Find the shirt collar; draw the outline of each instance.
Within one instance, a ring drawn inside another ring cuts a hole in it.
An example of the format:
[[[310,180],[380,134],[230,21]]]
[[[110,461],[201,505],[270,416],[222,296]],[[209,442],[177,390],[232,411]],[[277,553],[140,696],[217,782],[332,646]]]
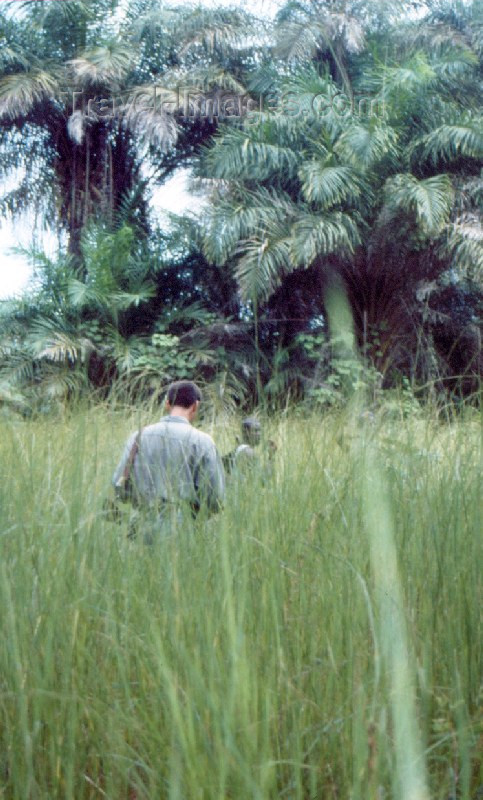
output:
[[[176,415],[166,415],[160,420],[163,422],[171,422],[184,423],[189,425],[191,424],[186,418]]]

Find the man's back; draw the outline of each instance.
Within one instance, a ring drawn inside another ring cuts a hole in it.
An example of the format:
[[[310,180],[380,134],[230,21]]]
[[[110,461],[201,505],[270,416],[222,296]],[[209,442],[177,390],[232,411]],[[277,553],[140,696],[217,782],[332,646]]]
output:
[[[132,473],[140,504],[149,506],[159,502],[176,503],[185,502],[195,507],[205,504],[210,511],[217,511],[222,503],[224,492],[224,477],[222,465],[215,444],[210,436],[194,428],[185,418],[171,414],[163,418],[159,422],[143,428],[140,434],[134,433],[128,439],[123,456],[113,476],[113,485],[122,474],[137,436],[139,435],[138,450],[132,466]]]

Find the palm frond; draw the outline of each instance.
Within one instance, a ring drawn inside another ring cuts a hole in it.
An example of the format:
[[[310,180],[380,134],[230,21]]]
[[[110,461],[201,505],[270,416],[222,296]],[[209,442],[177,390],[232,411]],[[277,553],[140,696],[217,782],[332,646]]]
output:
[[[442,162],[449,163],[460,157],[483,159],[483,117],[478,117],[470,120],[465,124],[446,124],[442,125],[416,140],[412,148],[412,157],[429,159],[435,164]]]
[[[446,52],[436,60],[431,62],[437,78],[449,87],[462,87],[465,78],[472,76],[479,62],[478,57],[469,49]]]
[[[58,90],[58,81],[56,76],[44,70],[34,70],[14,73],[3,76],[0,80],[0,117],[13,119],[27,115],[34,105],[55,96]]]
[[[132,336],[128,338],[123,337],[114,327],[106,332],[106,344],[120,374],[127,373],[135,366],[137,360],[142,356],[145,351],[146,345],[150,340],[145,337],[137,336]]]
[[[81,144],[84,138],[85,130],[85,114],[80,110],[75,110],[70,116],[67,123],[67,130],[70,138],[77,144]]]
[[[183,87],[183,93],[180,97],[180,105],[185,103],[185,98],[193,104],[200,95],[212,93],[210,98],[213,103],[217,100],[216,91],[219,95],[222,90],[242,96],[246,94],[246,87],[239,77],[221,64],[205,64],[201,63],[186,67],[167,70],[163,76],[163,86]]]
[[[79,369],[73,370],[68,364],[52,364],[49,369],[44,368],[40,382],[35,387],[32,393],[33,397],[41,407],[45,408],[46,402],[48,407],[52,404],[56,405],[63,402],[69,397],[80,393],[87,386],[87,377],[85,369]]]
[[[348,99],[328,76],[320,75],[314,67],[307,67],[295,75],[284,81],[279,101],[280,111],[279,118],[288,117],[298,129],[299,135],[304,132],[305,124],[311,128],[313,137],[317,135],[318,130],[320,140],[334,142],[346,126],[345,112],[341,112],[342,105],[346,110],[349,105]]]
[[[398,134],[391,126],[381,123],[367,125],[359,124],[353,124],[341,134],[335,145],[335,150],[340,157],[358,169],[363,170],[373,169],[376,165],[384,159],[396,160],[397,154]]]
[[[318,51],[323,52],[332,48],[331,43],[338,40],[342,43],[348,52],[356,53],[361,51],[364,41],[364,30],[359,20],[355,17],[336,11],[327,11],[322,15],[309,12],[299,6],[292,19],[288,19],[280,23],[277,29],[277,53],[283,59],[310,62]]]
[[[329,33],[332,38],[338,37],[343,42],[344,46],[349,53],[360,53],[363,48],[365,41],[365,35],[363,26],[357,17],[342,12],[332,11],[327,16],[328,29]]]
[[[178,19],[178,31],[183,45],[181,51],[182,56],[196,46],[201,46],[209,53],[213,53],[219,48],[225,51],[230,48],[236,49],[247,46],[248,39],[253,37],[253,16],[241,8],[209,8],[199,5],[186,9],[180,31]]]
[[[420,95],[421,91],[425,91],[437,80],[437,74],[430,62],[429,55],[421,51],[414,54],[404,63],[393,66],[388,66],[381,69],[380,74],[380,85],[384,99],[397,106],[403,96]]]
[[[292,227],[290,243],[290,254],[292,263],[308,267],[318,258],[326,257],[333,254],[337,254],[343,257],[349,257],[360,242],[360,236],[355,216],[340,212],[330,212],[321,215],[308,213],[301,215]]]
[[[240,196],[230,196],[217,202],[208,212],[206,222],[203,244],[204,251],[209,259],[218,264],[224,264],[236,251],[240,241],[258,240],[264,241],[270,231],[279,224],[285,225],[285,232],[298,213],[298,207],[285,192],[261,188],[255,192],[246,191]]]
[[[434,21],[428,23],[422,22],[416,30],[413,40],[416,46],[424,46],[428,51],[437,52],[447,51],[448,49],[455,50],[464,50],[468,48],[468,38],[462,31],[447,23],[442,21]]]
[[[76,278],[71,278],[68,283],[68,288],[67,288],[69,300],[73,308],[80,310],[92,306],[98,308],[103,308],[109,306],[109,299],[106,297],[105,292],[87,284]]]
[[[443,233],[440,249],[442,257],[449,259],[451,264],[451,269],[459,273],[463,277],[473,280],[483,289],[483,229],[481,217],[474,214],[467,214],[448,224]]]
[[[263,132],[247,130],[229,130],[217,140],[216,147],[210,150],[207,155],[207,162],[210,173],[216,178],[228,178],[232,180],[239,178],[262,181],[277,173],[287,176],[294,174],[298,166],[299,156],[291,147],[283,146],[262,140]]]
[[[240,242],[239,249],[244,252],[236,265],[235,272],[242,296],[245,300],[266,300],[282,283],[284,278],[295,268],[290,258],[290,239],[284,226],[280,224],[272,225],[271,238],[262,239],[258,238],[246,241]]]
[[[84,362],[86,358],[95,348],[93,342],[78,331],[68,326],[64,321],[46,318],[39,318],[30,324],[28,334],[25,341],[31,356],[34,360],[54,362],[73,365],[78,362]]]
[[[212,325],[214,321],[213,313],[208,311],[201,302],[196,301],[188,305],[167,310],[166,314],[162,323],[158,323],[157,328],[158,332],[170,331],[175,327],[176,329],[180,325],[189,327],[190,331],[183,335],[189,339],[189,334],[193,331],[194,327]]]
[[[177,93],[168,89],[161,89],[155,85],[138,86],[130,94],[124,106],[120,109],[127,127],[142,140],[156,145],[165,150],[175,144],[178,136],[178,127],[173,113],[178,110],[179,99]]]
[[[24,0],[19,4],[29,13],[29,23],[35,30],[49,30],[50,26],[52,22],[59,24],[70,25],[79,25],[80,20],[87,20],[93,17],[93,4],[85,0],[65,0],[59,4],[41,3],[32,3],[31,0]]]
[[[252,136],[254,140],[271,144],[275,144],[283,148],[290,149],[295,152],[300,152],[301,148],[305,146],[307,141],[307,131],[303,122],[305,107],[298,104],[299,99],[298,95],[295,99],[295,105],[293,114],[283,104],[282,99],[280,107],[274,106],[274,112],[269,108],[265,111],[251,111],[250,116],[243,128],[237,131],[241,143],[243,143],[246,136]]]
[[[301,267],[308,267],[316,260],[336,253],[341,256],[349,257],[360,240],[357,224],[349,215],[338,212],[322,215],[306,213],[300,215],[290,227],[285,219],[273,219],[264,237],[259,235],[239,242],[237,252],[240,256],[235,268],[235,272],[242,295],[246,299],[267,300],[279,287],[287,275]]]
[[[34,378],[34,365],[32,357],[26,346],[14,348],[3,360],[0,369],[0,377],[3,387],[13,390],[31,382]]]
[[[386,204],[394,210],[402,211],[412,217],[422,232],[426,235],[433,236],[438,235],[446,224],[451,210],[453,199],[453,191],[451,181],[447,175],[439,175],[422,180],[419,180],[410,173],[396,175],[387,181],[385,186]]]
[[[121,81],[128,73],[132,65],[134,55],[132,47],[120,42],[114,41],[85,51],[78,57],[69,62],[74,76],[80,85],[87,88],[92,87],[108,85]]]
[[[2,45],[2,49],[0,52],[0,63],[3,67],[7,65],[15,65],[19,66],[26,71],[31,67],[31,62],[22,48],[14,43],[9,45],[5,40]]]
[[[479,174],[473,175],[454,176],[453,179],[456,193],[455,200],[455,206],[461,216],[465,213],[471,213],[479,209],[483,209],[483,169]]]
[[[321,30],[314,26],[309,24],[307,18],[303,18],[284,21],[278,28],[277,33],[277,44],[276,51],[278,56],[283,60],[291,61],[310,62],[313,58],[321,44]]]
[[[43,169],[35,169],[39,165],[27,164],[23,170],[24,176],[16,187],[0,196],[0,216],[21,216],[29,206],[35,204],[36,213],[45,219],[52,219],[55,212],[55,198],[51,192],[52,184],[52,171],[47,166]]]
[[[479,19],[477,17],[468,24],[468,33],[471,46],[481,60],[483,53],[483,25],[481,21],[481,14]]]
[[[156,296],[156,287],[151,282],[145,282],[135,291],[114,292],[110,297],[110,301],[113,306],[120,311],[135,307],[137,308],[140,304],[144,303]]]
[[[148,181],[139,179],[135,184],[121,193],[118,201],[118,205],[113,220],[113,229],[118,230],[125,226],[131,228],[142,238],[146,231],[144,220],[140,220],[140,209],[142,209]]]
[[[77,343],[65,334],[60,332],[55,335],[44,342],[42,348],[37,354],[38,359],[46,359],[50,361],[66,363],[64,362],[73,363],[77,362],[79,352]]]
[[[254,73],[249,75],[247,81],[247,86],[248,90],[256,93],[262,96],[274,91],[280,83],[280,67],[273,59],[268,62],[261,65]]]
[[[355,204],[363,192],[367,195],[368,190],[357,171],[353,167],[338,165],[329,165],[316,159],[304,163],[299,171],[299,176],[302,183],[302,189],[305,199],[309,202],[317,202],[323,210],[332,206],[344,203]]]
[[[140,283],[135,290],[127,291],[120,291],[113,275],[110,287],[105,284],[87,283],[75,278],[71,278],[68,283],[68,298],[74,309],[96,309],[107,314],[110,319],[116,317],[120,311],[126,310],[132,307],[136,307],[154,297],[156,293],[155,286],[150,282]]]

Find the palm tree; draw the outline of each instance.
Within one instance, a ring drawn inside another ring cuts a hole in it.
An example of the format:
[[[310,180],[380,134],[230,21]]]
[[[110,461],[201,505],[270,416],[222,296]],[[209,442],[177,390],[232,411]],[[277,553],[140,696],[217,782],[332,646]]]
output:
[[[134,42],[142,45],[137,71],[139,82],[150,99],[155,91],[158,99],[173,109],[178,128],[178,138],[170,149],[148,154],[157,181],[162,182],[178,167],[191,169],[198,161],[201,148],[215,134],[219,121],[246,95],[249,78],[262,58],[265,46],[264,39],[259,33],[260,23],[253,15],[237,7],[214,8],[201,5],[183,5],[183,9],[166,7],[158,0],[137,0],[126,8],[126,27],[133,32]],[[164,66],[160,70],[160,47],[166,47],[166,42],[170,45],[161,62]]]
[[[4,41],[0,65],[0,170],[5,174],[15,166],[21,179],[17,188],[7,193],[0,204],[0,213],[15,214],[32,204],[45,219],[56,220],[69,234],[69,251],[79,257],[81,230],[92,215],[112,221],[120,205],[129,194],[137,226],[147,228],[146,190],[148,178],[160,183],[182,163],[190,164],[203,141],[215,132],[217,119],[208,113],[185,113],[180,89],[188,88],[195,103],[197,92],[212,100],[221,91],[244,92],[243,77],[246,62],[255,59],[247,41],[251,17],[240,10],[209,10],[198,7],[172,9],[152,0],[139,0],[125,8],[119,0],[79,0],[50,4],[36,0],[23,4],[21,16],[3,11],[0,15],[0,34]]]
[[[329,65],[333,78],[351,96],[352,88],[349,72],[348,57],[361,51],[364,45],[364,24],[360,7],[368,4],[346,0],[336,0],[328,3],[317,0],[301,0],[297,2],[289,2],[284,5],[276,17],[276,51],[280,57],[291,63],[300,64],[314,63]]]
[[[68,232],[70,252],[79,257],[81,230],[93,215],[112,220],[121,203],[130,193],[138,224],[148,225],[138,140],[141,117],[143,137],[160,149],[170,148],[177,136],[177,127],[173,117],[162,110],[143,106],[135,87],[136,49],[126,36],[120,36],[119,23],[120,3],[103,0],[87,3],[82,0],[51,4],[34,1],[23,5],[22,16],[10,16],[3,10],[0,19],[4,48],[2,52],[0,87],[0,167],[4,173],[14,166],[20,178],[19,185],[2,199],[1,212],[9,214],[20,213],[33,204],[38,213]]]
[[[290,106],[271,113],[251,114],[240,128],[227,128],[216,137],[214,147],[207,151],[203,171],[217,186],[206,227],[206,253],[219,263],[232,263],[243,296],[269,307],[290,276],[308,269],[320,269],[327,280],[334,272],[345,278],[361,343],[374,336],[373,356],[379,369],[387,370],[392,362],[409,370],[415,354],[422,320],[417,291],[425,282],[447,276],[449,268],[458,275],[481,272],[481,181],[479,174],[482,153],[481,118],[474,86],[481,70],[476,37],[467,25],[464,38],[461,32],[437,29],[438,47],[424,43],[422,22],[409,21],[402,41],[398,30],[385,32],[393,54],[380,62],[374,46],[372,64],[367,51],[363,70],[354,60],[345,71],[353,76],[351,89],[372,93],[373,103],[365,117],[337,83],[310,60],[314,50],[298,50],[298,72],[287,77],[281,67],[276,90],[277,98],[291,97]],[[295,12],[307,20],[308,7],[294,3]],[[461,85],[463,91],[455,97],[455,87]],[[284,317],[284,307],[278,307],[278,316]]]

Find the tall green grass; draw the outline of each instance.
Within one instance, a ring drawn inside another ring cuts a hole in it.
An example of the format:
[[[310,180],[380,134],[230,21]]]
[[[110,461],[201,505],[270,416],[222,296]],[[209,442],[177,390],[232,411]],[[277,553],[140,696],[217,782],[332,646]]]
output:
[[[267,479],[264,463],[229,487],[225,511],[204,523],[187,527],[149,547],[127,538],[128,518],[115,525],[104,517],[102,505],[126,436],[148,413],[99,408],[75,412],[61,420],[3,421],[0,445],[1,482],[0,589],[0,797],[19,799],[143,798],[176,800],[316,799],[472,800],[482,780],[478,773],[479,630],[480,510],[480,420],[470,417],[447,425],[429,417],[362,420],[354,414],[298,416],[288,414],[267,422],[267,433],[279,443],[273,471]],[[237,420],[221,419],[204,423],[224,451],[232,447]]]

